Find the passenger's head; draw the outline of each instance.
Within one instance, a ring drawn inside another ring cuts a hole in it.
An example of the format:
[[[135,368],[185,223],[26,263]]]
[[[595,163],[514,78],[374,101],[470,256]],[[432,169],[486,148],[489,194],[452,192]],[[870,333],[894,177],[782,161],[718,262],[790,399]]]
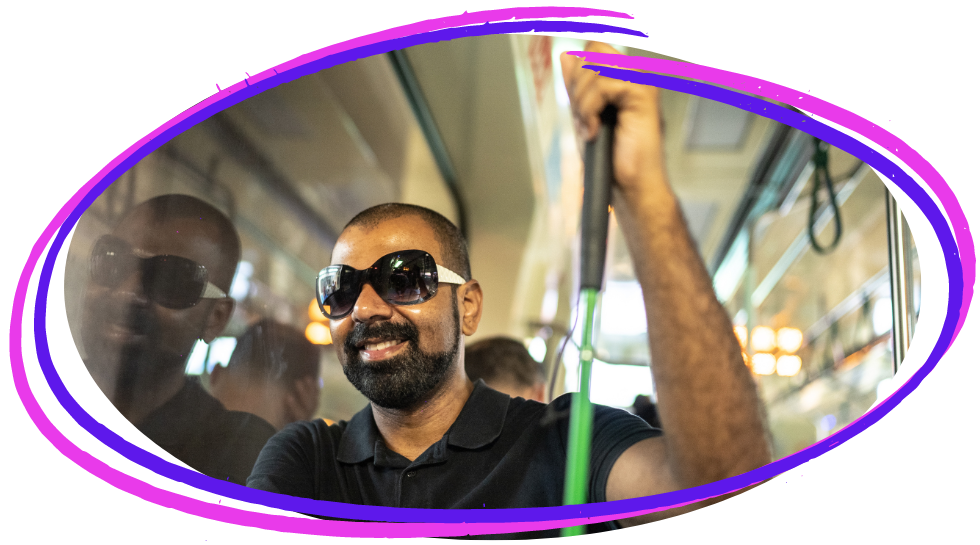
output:
[[[251,326],[239,339],[226,367],[218,366],[213,370],[210,381],[212,393],[229,409],[243,411],[258,415],[279,429],[294,421],[312,419],[319,402],[320,348],[307,340],[303,332],[293,327],[266,319]]]
[[[354,386],[378,406],[393,409],[408,409],[418,405],[435,393],[452,378],[466,380],[462,365],[462,334],[471,335],[476,331],[482,309],[482,292],[477,282],[471,279],[466,244],[459,231],[450,221],[437,213],[421,207],[401,204],[385,204],[366,210],[351,220],[340,235],[332,255],[332,265],[346,265],[357,270],[369,269],[384,256],[407,250],[420,250],[431,255],[435,263],[457,274],[463,283],[459,285],[445,283],[442,276],[434,292],[422,289],[430,298],[414,304],[396,304],[388,292],[379,294],[370,283],[355,288],[356,299],[347,315],[331,321],[331,333],[345,373]],[[394,262],[389,258],[386,263],[390,268]],[[391,275],[401,281],[405,276]]]
[[[467,346],[465,350],[465,371],[472,380],[483,379],[489,387],[514,397],[519,397],[543,402],[545,398],[545,377],[542,365],[532,358],[523,344],[516,340],[504,337],[493,337],[478,341]]]
[[[651,400],[650,396],[644,395],[637,395],[634,402],[633,407],[634,413],[648,423],[652,427],[660,429],[662,427],[659,419],[659,415],[655,403]]]
[[[182,374],[184,362],[198,338],[208,343],[221,333],[230,318],[234,305],[227,295],[240,255],[239,238],[230,220],[216,208],[196,198],[184,195],[164,195],[149,200],[131,209],[107,236],[100,238],[93,251],[90,280],[86,292],[82,335],[88,358],[138,362],[139,368],[128,368],[127,373],[137,372],[145,381]]]

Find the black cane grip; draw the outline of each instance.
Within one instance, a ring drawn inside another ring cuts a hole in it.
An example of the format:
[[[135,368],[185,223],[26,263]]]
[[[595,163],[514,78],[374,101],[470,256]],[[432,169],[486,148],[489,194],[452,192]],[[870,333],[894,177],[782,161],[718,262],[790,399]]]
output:
[[[581,230],[582,234],[581,249],[581,289],[592,288],[600,290],[602,286],[607,244],[610,199],[613,176],[612,154],[614,129],[616,124],[617,109],[609,104],[600,115],[601,125],[597,136],[585,145],[584,170],[584,187]]]

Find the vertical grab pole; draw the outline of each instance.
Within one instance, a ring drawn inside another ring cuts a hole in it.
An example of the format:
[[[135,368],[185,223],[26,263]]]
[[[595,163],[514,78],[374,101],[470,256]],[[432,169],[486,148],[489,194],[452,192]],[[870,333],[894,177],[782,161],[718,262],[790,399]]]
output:
[[[892,310],[892,322],[893,374],[897,374],[899,366],[905,357],[910,343],[914,325],[913,321],[914,307],[912,290],[913,282],[911,251],[911,234],[896,201],[886,187],[886,213]]]
[[[593,356],[593,327],[598,295],[602,287],[608,233],[611,185],[613,176],[612,157],[612,143],[617,111],[614,106],[607,106],[600,116],[602,123],[599,133],[594,140],[586,144],[584,164],[585,169],[582,217],[581,268],[581,297],[586,306],[583,324],[583,334],[580,354],[579,391],[573,394],[569,426],[569,439],[564,496],[565,505],[585,504],[588,497],[589,469],[590,464],[593,410],[589,397]],[[581,535],[585,530],[584,526],[563,528],[562,536]]]

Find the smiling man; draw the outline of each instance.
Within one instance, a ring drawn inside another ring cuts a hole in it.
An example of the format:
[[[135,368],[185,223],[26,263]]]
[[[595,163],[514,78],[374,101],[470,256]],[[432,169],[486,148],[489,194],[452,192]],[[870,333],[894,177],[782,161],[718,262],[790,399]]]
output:
[[[371,208],[355,217],[340,235],[329,266],[319,273],[316,290],[346,374],[372,403],[348,422],[295,424],[269,440],[248,481],[248,486],[290,495],[341,502],[401,507],[482,509],[553,506],[562,504],[570,396],[562,396],[549,405],[505,395],[466,378],[462,336],[474,334],[480,321],[483,293],[477,280],[471,279],[465,245],[450,221],[424,208],[394,204]],[[651,363],[664,430],[662,434],[626,411],[596,405],[588,483],[588,502],[601,502],[656,494],[704,484],[749,471],[770,461],[767,433],[753,381],[745,365],[728,316],[715,297],[709,276],[692,242],[664,171],[657,89],[603,78],[566,55],[561,62],[577,127],[584,140],[596,137],[600,113],[610,102],[620,109],[615,134],[613,204],[641,283],[649,328]],[[620,521],[624,526],[665,517],[673,512]],[[590,44],[590,49],[613,52],[608,46]],[[523,537],[558,536],[557,530]]]

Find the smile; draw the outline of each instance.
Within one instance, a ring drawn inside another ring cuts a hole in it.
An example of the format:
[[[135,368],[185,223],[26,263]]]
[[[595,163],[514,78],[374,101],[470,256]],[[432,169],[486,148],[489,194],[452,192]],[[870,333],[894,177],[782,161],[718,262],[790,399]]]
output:
[[[401,341],[391,340],[383,342],[374,344],[367,344],[362,348],[366,351],[378,351],[397,345]]]
[[[384,359],[399,351],[402,347],[406,345],[408,341],[400,340],[388,340],[376,342],[366,342],[360,349],[360,354],[363,361],[375,361]]]

